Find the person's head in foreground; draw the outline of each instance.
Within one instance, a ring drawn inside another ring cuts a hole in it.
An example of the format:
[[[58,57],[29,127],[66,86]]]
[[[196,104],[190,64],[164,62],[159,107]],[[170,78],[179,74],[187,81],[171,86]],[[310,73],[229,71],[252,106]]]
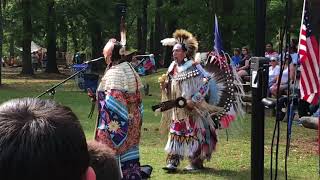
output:
[[[112,180],[119,180],[121,179],[120,170],[116,158],[115,160],[115,155],[112,149],[103,144],[96,141],[88,141],[88,149],[90,157],[90,165],[94,170],[95,171],[97,180],[107,180],[105,179]]]
[[[85,136],[79,121],[75,114],[68,107],[58,104],[53,101],[33,98],[24,98],[22,99],[16,99],[8,101],[0,105],[0,179],[9,180],[88,180],[95,180],[95,174],[93,170],[89,165],[89,155]]]

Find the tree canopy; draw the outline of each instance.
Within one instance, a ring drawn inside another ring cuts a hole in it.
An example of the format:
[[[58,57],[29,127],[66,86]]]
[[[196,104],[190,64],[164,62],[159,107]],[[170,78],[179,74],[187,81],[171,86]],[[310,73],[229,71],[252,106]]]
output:
[[[182,0],[95,0],[14,0],[0,0],[2,9],[3,34],[0,39],[3,46],[3,56],[14,56],[18,53],[15,47],[21,47],[28,48],[27,43],[32,40],[43,47],[48,48],[50,67],[56,66],[55,51],[75,53],[79,51],[87,54],[91,58],[101,56],[101,50],[108,39],[112,37],[118,37],[120,16],[124,14],[127,25],[127,40],[129,48],[136,49],[142,53],[154,53],[157,58],[170,56],[165,54],[166,50],[160,44],[161,39],[172,36],[173,31],[177,28],[183,28],[193,33],[200,42],[199,51],[210,51],[213,47],[214,15],[217,14],[222,35],[225,51],[230,52],[236,47],[248,46],[253,50],[255,39],[255,25],[254,0],[244,0],[240,1],[234,0]],[[285,0],[267,0],[266,35],[266,41],[270,41],[276,44],[279,40],[279,32],[283,25],[285,10]],[[303,0],[292,0],[293,4],[291,22],[291,32],[294,37],[298,37]],[[29,74],[30,59],[26,53],[22,58],[27,66],[24,73]],[[50,69],[47,68],[47,72],[57,72],[57,68]]]

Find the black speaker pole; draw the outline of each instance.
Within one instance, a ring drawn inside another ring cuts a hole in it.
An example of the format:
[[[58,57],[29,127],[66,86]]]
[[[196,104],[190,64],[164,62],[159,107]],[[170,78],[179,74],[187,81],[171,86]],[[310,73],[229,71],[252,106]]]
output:
[[[251,81],[252,99],[252,105],[251,128],[251,180],[264,180],[264,114],[264,106],[261,101],[265,94],[266,87],[262,85],[265,82],[268,82],[268,80],[265,81],[266,74],[264,66],[267,62],[265,58],[252,58],[251,63],[251,72],[252,77]],[[256,56],[260,57],[264,57],[265,49],[265,38],[266,0],[256,0],[255,3],[256,28],[255,35],[256,43],[255,48],[255,52]]]

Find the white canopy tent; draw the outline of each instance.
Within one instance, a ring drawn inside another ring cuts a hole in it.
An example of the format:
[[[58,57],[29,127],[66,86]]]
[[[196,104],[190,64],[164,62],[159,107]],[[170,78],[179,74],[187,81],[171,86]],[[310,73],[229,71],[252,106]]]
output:
[[[43,51],[41,52],[47,52],[47,49],[42,47],[35,43],[36,42],[31,41],[31,53],[34,52],[41,50]],[[16,48],[19,49],[21,51],[23,51],[23,48],[22,47],[18,47],[20,48]]]

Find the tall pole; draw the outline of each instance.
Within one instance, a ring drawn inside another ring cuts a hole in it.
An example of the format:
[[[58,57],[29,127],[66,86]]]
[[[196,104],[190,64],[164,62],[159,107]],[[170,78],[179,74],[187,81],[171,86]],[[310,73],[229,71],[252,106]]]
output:
[[[0,1],[0,87],[2,84],[2,64],[3,66],[2,62],[3,54],[2,55],[3,43],[3,38],[4,40],[3,34],[4,36],[3,31],[3,21],[2,8],[3,4],[1,0]]]
[[[252,77],[251,81],[252,91],[252,105],[251,128],[251,180],[263,180],[264,176],[264,106],[261,101],[264,93],[263,92],[265,87],[262,84],[265,79],[265,72],[262,72],[261,70],[266,62],[265,62],[263,58],[259,58],[251,60],[251,67]],[[255,3],[256,30],[255,32],[256,46],[255,53],[257,57],[264,57],[265,49],[265,34],[266,4],[266,0],[256,0]]]

